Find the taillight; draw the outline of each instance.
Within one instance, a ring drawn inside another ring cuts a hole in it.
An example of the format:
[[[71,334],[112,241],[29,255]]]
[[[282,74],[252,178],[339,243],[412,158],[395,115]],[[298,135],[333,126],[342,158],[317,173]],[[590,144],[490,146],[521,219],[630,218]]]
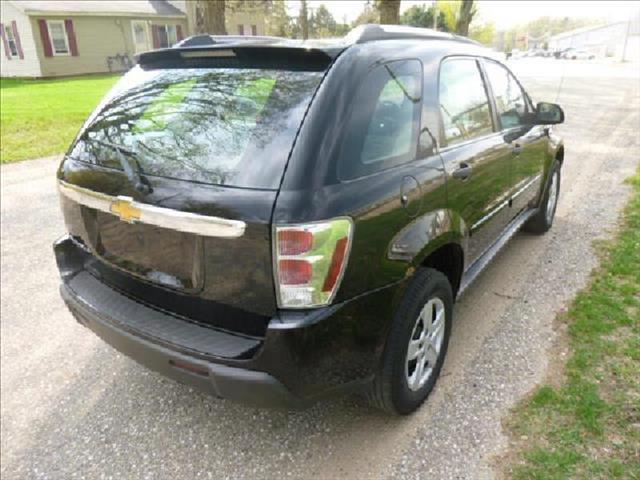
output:
[[[332,301],[339,287],[348,259],[353,228],[351,219],[339,218],[333,220],[307,224],[279,226],[274,226],[274,239],[275,243],[274,254],[275,279],[277,286],[279,308],[306,308],[327,305]]]

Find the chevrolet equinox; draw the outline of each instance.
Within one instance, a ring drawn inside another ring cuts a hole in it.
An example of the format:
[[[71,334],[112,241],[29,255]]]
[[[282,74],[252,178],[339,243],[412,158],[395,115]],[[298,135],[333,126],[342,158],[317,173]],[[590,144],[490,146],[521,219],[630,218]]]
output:
[[[114,347],[149,368],[222,397],[260,405],[301,405],[337,391],[361,391],[377,406],[394,414],[407,414],[419,407],[433,388],[446,354],[453,318],[453,303],[519,228],[540,234],[552,227],[565,148],[550,126],[564,121],[563,109],[552,103],[533,103],[519,81],[490,51],[465,38],[429,30],[395,26],[364,25],[340,39],[304,42],[271,37],[193,36],[170,48],[143,53],[85,122],[56,174],[67,233],[53,245],[62,281],[60,293],[77,320]]]

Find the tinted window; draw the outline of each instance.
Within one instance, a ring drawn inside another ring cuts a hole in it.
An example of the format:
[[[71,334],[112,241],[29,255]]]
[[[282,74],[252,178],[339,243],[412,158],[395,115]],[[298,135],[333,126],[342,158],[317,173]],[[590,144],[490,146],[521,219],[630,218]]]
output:
[[[487,134],[493,131],[491,116],[488,99],[482,78],[476,61],[472,59],[457,59],[447,60],[441,65],[439,85],[439,96],[440,108],[446,141],[449,145]]]
[[[415,157],[420,114],[422,83],[422,66],[418,60],[407,60],[387,63],[374,68],[364,80],[355,98],[349,123],[349,127],[342,150],[340,166],[340,178],[346,180],[366,175],[410,161]]]
[[[252,69],[217,68],[213,69],[134,71],[117,86],[105,108],[92,118],[88,127],[70,154],[80,160],[121,169],[116,151],[102,142],[119,145],[131,152],[142,173],[223,185],[258,188],[277,188],[296,133],[312,95],[321,79],[323,73]]]
[[[503,128],[509,128],[518,126],[526,123],[527,105],[524,93],[514,77],[506,68],[492,61],[487,61],[485,64],[485,70],[493,91],[497,109],[501,122]]]

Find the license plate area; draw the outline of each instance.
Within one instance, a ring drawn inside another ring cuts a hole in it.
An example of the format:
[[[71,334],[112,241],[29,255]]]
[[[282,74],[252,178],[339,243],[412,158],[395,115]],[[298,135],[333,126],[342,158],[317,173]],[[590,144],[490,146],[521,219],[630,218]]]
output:
[[[174,289],[193,292],[201,290],[203,286],[202,261],[202,239],[196,235],[140,223],[128,223],[111,214],[83,207],[86,230],[90,237],[90,243],[97,255],[110,264],[147,281]]]

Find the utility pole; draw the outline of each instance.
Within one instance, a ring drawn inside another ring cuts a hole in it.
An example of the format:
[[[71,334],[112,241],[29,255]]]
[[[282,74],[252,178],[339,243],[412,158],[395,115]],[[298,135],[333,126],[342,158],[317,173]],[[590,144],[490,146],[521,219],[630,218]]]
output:
[[[300,24],[302,35],[303,40],[307,40],[309,35],[308,14],[308,8],[306,0],[301,0],[300,15]]]
[[[437,0],[434,0],[433,5],[433,12],[434,10],[433,19],[433,29],[437,31],[437,21],[439,13],[438,9]]]
[[[628,42],[631,26],[631,16],[628,21],[628,23],[625,38],[622,55],[622,60],[620,61],[625,62],[626,60],[626,54]]]

